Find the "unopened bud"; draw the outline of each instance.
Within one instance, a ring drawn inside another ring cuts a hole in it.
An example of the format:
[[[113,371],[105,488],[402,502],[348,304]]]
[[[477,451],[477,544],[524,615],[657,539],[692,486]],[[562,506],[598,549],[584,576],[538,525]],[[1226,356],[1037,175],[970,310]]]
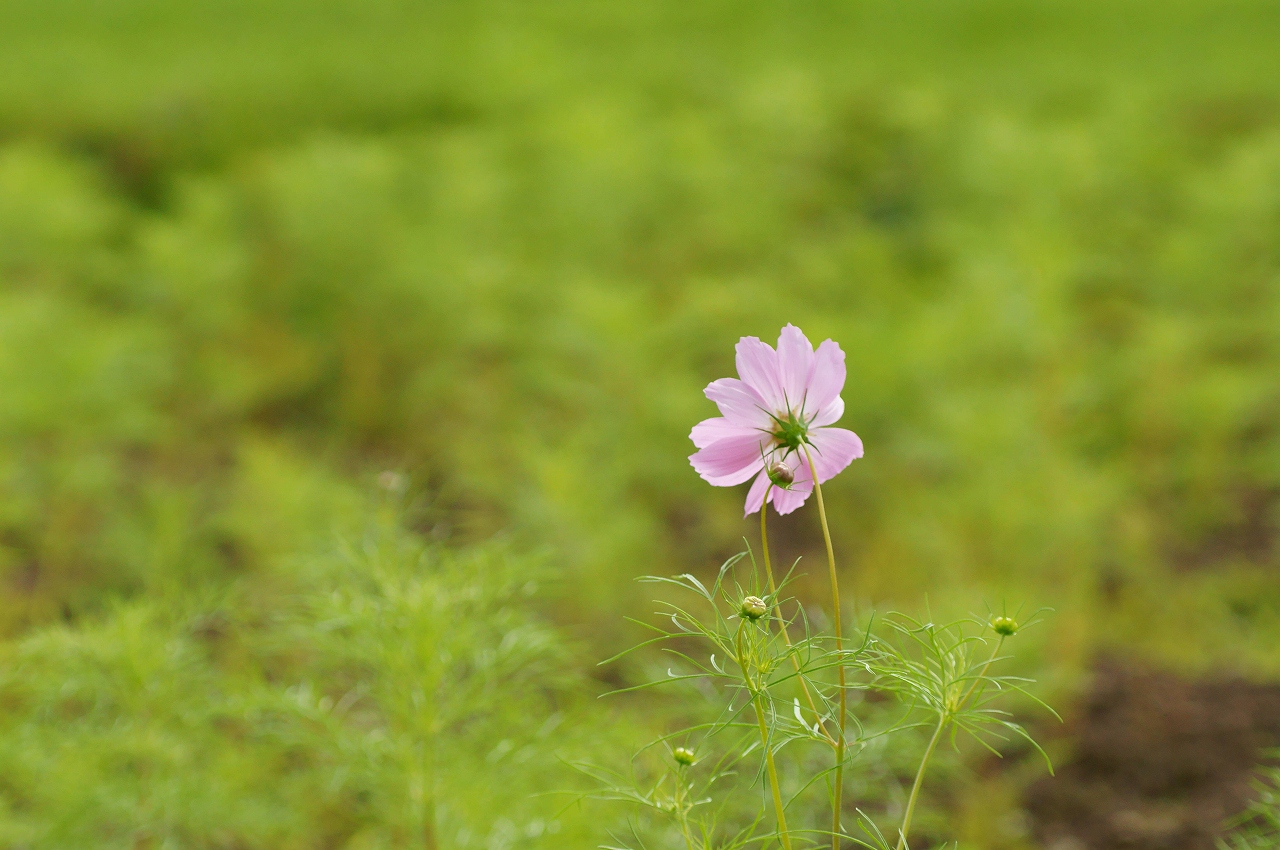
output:
[[[765,615],[768,609],[766,603],[761,598],[754,596],[747,596],[742,602],[740,612],[742,617],[749,620],[754,621]]]
[[[794,481],[794,473],[791,468],[781,461],[776,461],[767,468],[767,474],[771,482],[776,486],[783,488],[789,487]]]
[[[1014,635],[1019,629],[1019,625],[1013,618],[1006,616],[996,616],[991,619],[990,624],[991,628],[998,634],[1006,637]]]
[[[673,751],[674,760],[681,766],[689,766],[693,764],[695,759],[694,753],[691,749],[684,747],[676,747]]]

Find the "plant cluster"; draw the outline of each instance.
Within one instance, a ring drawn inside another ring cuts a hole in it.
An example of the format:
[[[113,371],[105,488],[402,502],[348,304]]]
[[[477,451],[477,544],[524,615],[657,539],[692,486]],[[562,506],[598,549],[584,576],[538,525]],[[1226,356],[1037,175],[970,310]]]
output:
[[[642,580],[683,592],[679,599],[662,601],[662,625],[639,622],[654,635],[604,664],[646,647],[657,646],[672,660],[665,675],[614,693],[685,683],[716,710],[709,717],[660,737],[640,752],[659,754],[660,769],[626,775],[583,766],[601,785],[600,795],[664,816],[686,850],[724,850],[775,845],[787,850],[828,845],[837,850],[848,840],[875,850],[906,850],[928,768],[939,744],[964,734],[998,756],[1000,744],[1015,736],[1040,750],[1025,729],[993,702],[1011,692],[1026,696],[1025,679],[993,672],[1007,641],[1028,624],[1005,613],[941,624],[896,614],[867,622],[854,637],[845,639],[838,575],[821,485],[863,454],[861,440],[850,431],[830,427],[843,411],[844,356],[830,339],[816,350],[796,327],[786,326],[776,350],[754,338],[744,338],[737,349],[740,378],[715,381],[706,390],[724,416],[698,424],[691,435],[699,450],[690,461],[709,483],[726,486],[757,476],[746,503],[746,513],[760,512],[760,561],[750,548],[725,562],[709,586],[691,574]],[[776,578],[769,549],[766,505],[786,514],[804,504],[810,493],[816,494],[831,583],[830,631],[816,627],[804,605],[789,593],[796,567]],[[929,734],[895,828],[888,831],[858,805],[848,811],[844,777],[862,754],[892,736],[918,728]],[[895,698],[905,709],[888,725],[868,724],[854,706],[870,696]],[[643,828],[633,823],[630,839],[644,846]],[[743,792],[759,789],[758,806],[743,802]],[[830,820],[820,824],[813,815],[825,807]],[[779,768],[783,757],[796,764],[791,772]]]
[[[289,574],[248,581],[218,594],[160,605],[136,601],[119,604],[107,616],[75,626],[53,625],[5,646],[0,681],[0,846],[44,850],[69,847],[294,850],[319,847],[513,850],[589,846],[599,827],[571,812],[560,816],[537,793],[557,772],[556,755],[609,739],[609,725],[580,711],[581,685],[569,645],[532,610],[542,577],[540,563],[499,543],[449,550],[404,530],[398,516],[391,512],[362,532],[296,557]]]

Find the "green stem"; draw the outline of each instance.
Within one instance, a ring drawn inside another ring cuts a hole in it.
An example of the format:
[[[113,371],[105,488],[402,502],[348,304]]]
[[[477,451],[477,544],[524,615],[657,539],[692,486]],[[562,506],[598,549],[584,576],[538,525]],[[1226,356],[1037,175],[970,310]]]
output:
[[[909,830],[928,762],[949,720],[962,710],[984,679],[987,671],[997,656],[1003,644],[1004,636],[1000,636],[995,648],[978,675],[953,709],[941,715],[937,726],[923,756],[913,784],[904,815],[897,850],[905,850]]]
[[[761,534],[763,558],[770,592],[782,636],[789,655],[790,656],[807,703],[816,718],[816,725],[831,746],[836,747],[836,742],[828,731],[802,673],[798,658],[793,651],[786,624],[781,614],[776,585],[772,569],[767,536],[766,519],[769,493],[773,487],[772,482],[767,489],[761,509]]]
[[[839,850],[842,832],[841,821],[843,798],[843,771],[846,745],[845,734],[847,703],[845,666],[842,657],[837,668],[839,693],[838,697],[839,713],[838,724],[839,732],[836,742],[836,761],[833,784],[832,845],[833,850]],[[843,653],[842,624],[842,612],[834,553],[821,489],[809,447],[804,445],[805,456],[810,470],[817,501],[828,561],[834,612],[834,628],[837,653]]]
[[[777,819],[780,840],[785,850],[791,850],[791,845],[774,757],[768,741],[768,733],[764,718],[764,711],[757,696],[754,706],[763,745],[765,749],[766,764],[769,775]]]
[[[946,723],[947,716],[943,715],[940,719],[932,737],[929,742],[918,769],[908,800],[899,834],[899,841],[897,845],[897,850],[905,850],[907,837],[927,766],[927,765],[940,738]]]
[[[740,623],[735,642],[738,656],[736,660],[744,679],[744,683],[752,696],[752,703],[756,716],[766,763],[775,809],[779,838],[785,850],[793,850],[786,821],[779,780],[766,726],[760,690],[753,681],[747,667],[742,647],[742,638],[744,623]]]
[[[689,831],[688,814],[684,799],[686,794],[685,775],[687,768],[682,767],[678,770],[676,804],[682,835],[685,841],[687,850],[695,850],[692,838]]]

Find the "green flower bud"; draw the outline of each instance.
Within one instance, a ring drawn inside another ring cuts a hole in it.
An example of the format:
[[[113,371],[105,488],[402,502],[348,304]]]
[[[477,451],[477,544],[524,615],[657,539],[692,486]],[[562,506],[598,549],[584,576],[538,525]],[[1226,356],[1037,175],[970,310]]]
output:
[[[673,756],[676,762],[681,766],[689,766],[693,764],[695,759],[694,753],[691,749],[684,747],[676,747],[673,751]]]
[[[757,620],[766,614],[768,610],[766,603],[761,598],[754,596],[748,596],[742,602],[740,613],[743,618],[753,621]]]
[[[998,634],[1006,637],[1014,635],[1019,629],[1019,625],[1013,618],[1006,616],[996,616],[991,619],[990,624],[991,628]]]
[[[776,461],[768,467],[767,474],[770,480],[774,485],[784,489],[790,486],[794,481],[794,473],[783,461]]]

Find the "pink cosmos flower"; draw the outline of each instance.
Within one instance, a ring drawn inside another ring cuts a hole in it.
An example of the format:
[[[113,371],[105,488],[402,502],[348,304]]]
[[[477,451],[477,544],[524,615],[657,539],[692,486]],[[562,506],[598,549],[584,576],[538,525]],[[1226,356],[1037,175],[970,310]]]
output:
[[[694,470],[713,486],[734,486],[756,476],[745,501],[746,516],[762,508],[767,490],[778,513],[787,515],[805,503],[814,486],[806,452],[810,453],[819,483],[824,483],[863,455],[863,442],[851,430],[829,427],[842,416],[844,404],[840,396],[846,377],[845,354],[830,338],[815,350],[801,330],[790,324],[781,330],[777,350],[755,337],[742,337],[737,346],[736,366],[740,377],[715,380],[705,388],[706,396],[717,404],[722,416],[705,420],[692,428],[690,438],[699,450],[689,457]]]

